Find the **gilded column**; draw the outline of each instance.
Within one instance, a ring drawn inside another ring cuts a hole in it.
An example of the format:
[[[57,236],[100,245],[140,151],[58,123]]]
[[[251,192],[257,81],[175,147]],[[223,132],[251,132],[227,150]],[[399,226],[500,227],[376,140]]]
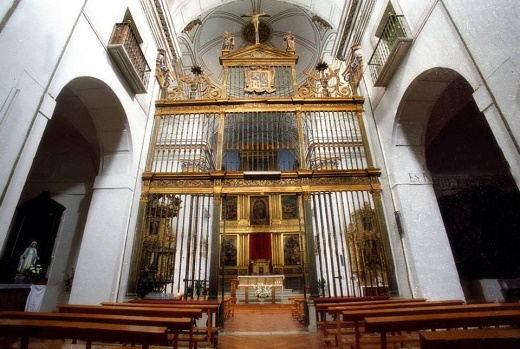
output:
[[[374,164],[371,153],[365,126],[364,124],[363,115],[363,107],[358,105],[356,109],[356,116],[363,143],[363,146],[367,163],[367,167],[370,168],[374,166]]]
[[[302,114],[301,107],[297,105],[297,109],[295,113],[297,124],[298,134],[299,156],[299,160],[300,164],[299,165],[299,169],[306,169],[307,167],[305,154],[304,143],[304,134],[303,127]]]
[[[222,164],[224,140],[225,115],[225,112],[221,110],[219,114],[218,129],[217,144],[216,161],[215,159],[216,165],[216,170],[221,170],[222,168]]]
[[[161,114],[157,113],[156,114],[154,120],[154,126],[151,138],[150,145],[148,153],[145,171],[152,171],[152,167],[155,157],[154,155],[157,138],[162,123],[160,122],[163,120],[163,116]]]

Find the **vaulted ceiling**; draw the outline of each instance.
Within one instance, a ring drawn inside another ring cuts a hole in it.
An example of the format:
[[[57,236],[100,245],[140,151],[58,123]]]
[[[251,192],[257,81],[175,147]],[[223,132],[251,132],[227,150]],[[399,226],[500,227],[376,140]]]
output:
[[[216,84],[220,83],[222,70],[218,60],[221,50],[224,32],[228,31],[235,39],[235,50],[253,44],[247,33],[251,26],[251,17],[246,15],[254,12],[268,14],[261,18],[262,43],[283,50],[283,38],[290,31],[295,37],[296,53],[299,57],[297,68],[298,81],[304,80],[304,71],[311,71],[319,59],[324,59],[330,62],[332,49],[341,15],[349,1],[341,0],[293,0],[289,1],[261,0],[240,0],[236,1],[216,0],[189,0],[187,1],[170,1],[170,10],[174,23],[180,24],[183,28],[176,28],[181,35],[177,38],[181,52],[180,62],[187,75],[191,67],[195,65],[201,66],[205,73],[210,74],[212,79]]]

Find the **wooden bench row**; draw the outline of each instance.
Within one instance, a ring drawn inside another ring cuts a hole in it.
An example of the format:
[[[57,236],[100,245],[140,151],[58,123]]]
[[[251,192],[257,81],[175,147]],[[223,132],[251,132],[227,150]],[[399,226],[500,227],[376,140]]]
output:
[[[201,309],[206,318],[202,324],[195,323],[194,338],[195,342],[207,341],[209,346],[216,346],[219,327],[219,320],[221,309],[221,303],[217,301],[205,301],[201,302],[197,301],[179,301],[159,300],[155,301],[139,300],[135,300],[131,302],[104,302],[100,304],[105,307],[120,308],[136,307],[141,309],[145,308],[164,309]],[[69,308],[69,305],[65,305],[59,310]],[[227,307],[225,303],[223,307]],[[199,335],[204,333],[204,336]],[[196,319],[202,319],[200,317]],[[232,306],[228,304],[227,306]]]
[[[173,348],[178,348],[179,337],[182,332],[186,333],[186,341],[193,341],[193,337],[194,317],[167,317],[118,315],[87,313],[63,313],[41,312],[6,311],[0,312],[0,318],[5,319],[13,319],[32,320],[47,321],[82,322],[121,325],[146,326],[166,327],[168,331],[165,343],[169,341],[173,343]],[[68,339],[83,339],[80,337],[76,338],[68,337]],[[127,342],[133,343],[131,340]]]
[[[430,303],[426,304],[426,299],[412,299],[405,298],[401,299],[382,300],[366,301],[360,301],[353,303],[340,303],[325,303],[321,305],[319,311],[323,313],[323,321],[318,321],[318,326],[325,332],[326,336],[324,339],[329,345],[333,342],[337,345],[341,338],[341,333],[347,329],[347,332],[353,333],[351,330],[353,327],[351,322],[345,323],[341,320],[341,312],[346,309],[357,310],[379,309],[405,307],[406,306],[430,306]],[[457,304],[463,303],[460,300]]]
[[[379,332],[380,349],[386,349],[388,341],[387,333],[413,332],[423,330],[429,330],[436,331],[442,329],[446,330],[457,329],[477,328],[503,326],[516,326],[520,325],[520,309],[516,310],[492,310],[465,312],[449,313],[441,313],[421,315],[411,315],[380,317],[365,317],[365,332]]]
[[[421,300],[418,302],[413,302],[407,301],[401,302],[394,302],[387,304],[376,304],[372,306],[368,305],[345,307],[334,307],[330,308],[330,312],[336,315],[336,327],[333,332],[338,335],[337,342],[341,342],[341,336],[343,327],[349,327],[354,329],[355,347],[359,348],[360,331],[365,317],[370,316],[381,316],[377,314],[393,315],[403,311],[402,315],[407,314],[412,314],[418,312],[428,313],[433,311],[430,309],[443,309],[447,307],[464,305],[462,300],[445,300],[431,301]]]
[[[457,318],[459,314],[474,314],[462,316],[466,317],[465,326],[454,326],[458,324],[453,322],[454,328],[463,327],[477,327],[488,326],[484,321],[489,320],[491,325],[498,325],[509,326],[516,323],[515,312],[520,312],[520,303],[490,303],[466,305],[462,300],[431,301],[422,300],[417,302],[406,301],[402,302],[395,301],[391,302],[376,302],[371,305],[332,305],[327,308],[327,312],[333,317],[335,316],[335,322],[329,321],[327,326],[322,327],[327,334],[325,340],[329,346],[343,347],[348,346],[360,349],[360,342],[381,344],[381,348],[386,348],[387,333],[417,332],[412,335],[394,335],[388,338],[393,342],[419,341],[418,331],[428,329],[448,329],[442,321],[430,322],[425,320],[444,316]],[[409,326],[405,321],[411,321],[416,328],[411,330],[405,326]],[[378,336],[371,335],[362,336],[363,332],[367,333],[378,332]],[[512,314],[498,314],[504,311],[512,311]],[[386,318],[383,326],[378,320]],[[382,328],[374,328],[376,323]],[[396,328],[391,328],[389,324],[394,324]],[[476,321],[473,326],[471,321]],[[416,318],[421,321],[415,322]],[[483,318],[478,316],[484,314]]]
[[[314,299],[314,301],[316,312],[316,318],[318,322],[318,326],[322,322],[327,322],[327,308],[331,306],[336,306],[346,304],[375,304],[379,302],[385,302],[390,300],[390,296],[369,296],[355,297],[351,296],[349,297],[326,297],[318,298]]]
[[[520,348],[520,329],[516,328],[487,328],[483,329],[472,329],[460,330],[419,332],[421,349],[507,349]]]
[[[0,337],[9,338],[21,338],[20,349],[27,349],[29,346],[29,338],[50,339],[78,339],[86,341],[86,349],[90,349],[92,342],[96,341],[105,342],[128,342],[140,344],[143,349],[148,349],[150,345],[154,344],[163,345],[167,345],[167,327],[127,325],[107,323],[70,321],[41,320],[23,319],[14,319],[0,318]]]
[[[215,346],[218,332],[217,319],[220,303],[215,301],[211,304],[171,304],[167,305],[135,304],[126,303],[95,305],[64,304],[58,306],[59,313],[29,312],[0,312],[0,337],[9,338],[21,338],[21,344],[27,348],[29,338],[56,339],[85,340],[88,349],[93,341],[100,341],[139,344],[146,348],[152,344],[166,345],[171,344],[174,349],[178,348],[180,342],[186,342],[190,349],[198,347],[198,343],[207,341],[209,346]],[[207,315],[206,326],[196,327],[196,321],[203,318],[203,314]],[[42,330],[48,326],[49,331]],[[96,332],[101,327],[103,331]]]
[[[370,301],[359,301],[354,303],[348,302],[328,303],[316,304],[316,309],[318,322],[318,326],[327,327],[332,321],[333,325],[337,319],[338,313],[346,307],[350,308],[353,307],[363,307],[367,308],[378,307],[391,307],[397,304],[403,304],[405,303],[416,304],[425,302],[427,300],[422,298],[416,299],[403,298],[403,299],[380,300]]]

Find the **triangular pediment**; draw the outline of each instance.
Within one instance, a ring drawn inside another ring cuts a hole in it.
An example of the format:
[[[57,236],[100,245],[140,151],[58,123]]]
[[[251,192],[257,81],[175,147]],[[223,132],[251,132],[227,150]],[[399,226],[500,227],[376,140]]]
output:
[[[286,52],[273,47],[261,44],[255,44],[233,51],[224,51],[220,57],[220,63],[224,66],[235,65],[239,64],[242,65],[251,65],[266,64],[268,63],[274,65],[294,66],[298,60],[298,56],[292,51]]]

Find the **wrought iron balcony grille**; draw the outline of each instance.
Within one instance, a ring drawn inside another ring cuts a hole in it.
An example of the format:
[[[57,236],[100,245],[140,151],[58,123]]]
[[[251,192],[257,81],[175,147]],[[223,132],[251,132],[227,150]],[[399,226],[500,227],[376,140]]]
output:
[[[137,38],[132,29],[130,23],[117,23],[114,28],[107,48],[119,67],[122,73],[132,89],[136,93],[146,93],[151,70],[139,45]]]
[[[401,62],[403,57],[407,52],[412,40],[407,34],[404,23],[404,16],[390,13],[374,51],[368,63],[371,75],[375,86],[384,86],[388,85],[390,79]]]

